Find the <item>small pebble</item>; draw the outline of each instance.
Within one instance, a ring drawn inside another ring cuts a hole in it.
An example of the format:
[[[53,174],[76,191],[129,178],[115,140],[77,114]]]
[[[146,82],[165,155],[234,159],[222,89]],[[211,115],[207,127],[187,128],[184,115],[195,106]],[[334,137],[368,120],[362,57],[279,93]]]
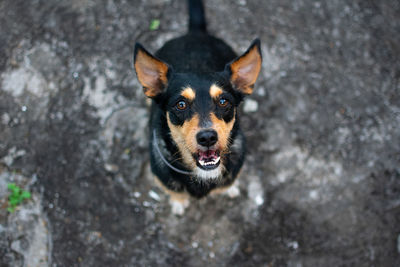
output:
[[[6,125],[7,125],[10,121],[11,120],[9,115],[6,113],[5,112],[2,116],[2,123]]]
[[[254,200],[255,200],[256,205],[259,206],[263,204],[264,202],[263,196],[261,195],[257,195]]]
[[[155,200],[158,201],[160,201],[160,199],[159,195],[155,192],[151,190],[150,192],[149,190],[149,196]]]
[[[106,171],[114,173],[118,172],[119,168],[117,165],[113,164],[106,163],[105,165],[104,163],[104,167]]]
[[[309,193],[309,197],[313,200],[314,200],[318,199],[319,193],[318,195],[318,191],[314,190],[311,190]]]
[[[258,102],[254,100],[250,99],[246,99],[244,102],[244,106],[243,108],[244,112],[248,113],[255,112],[258,110]]]
[[[291,241],[293,242],[289,242],[287,245],[288,247],[293,249],[296,250],[298,249],[299,245],[297,241]]]

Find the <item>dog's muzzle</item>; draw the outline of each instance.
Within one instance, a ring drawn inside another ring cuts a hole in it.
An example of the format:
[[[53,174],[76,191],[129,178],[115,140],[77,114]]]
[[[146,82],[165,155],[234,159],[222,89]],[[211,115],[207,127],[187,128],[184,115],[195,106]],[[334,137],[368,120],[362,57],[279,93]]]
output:
[[[212,129],[206,129],[197,133],[196,137],[198,145],[198,150],[197,155],[194,155],[196,162],[197,166],[205,170],[210,170],[214,169],[218,167],[220,163],[220,151],[216,148],[216,144],[218,140],[218,135],[216,131]]]

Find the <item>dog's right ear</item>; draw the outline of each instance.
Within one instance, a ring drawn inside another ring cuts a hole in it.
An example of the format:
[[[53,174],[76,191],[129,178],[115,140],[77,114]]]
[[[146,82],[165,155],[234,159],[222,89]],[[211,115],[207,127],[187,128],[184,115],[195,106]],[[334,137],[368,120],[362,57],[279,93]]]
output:
[[[147,51],[138,43],[136,43],[134,53],[134,66],[139,82],[142,84],[144,92],[148,97],[153,98],[163,92],[167,85],[168,81],[167,77],[168,73],[171,68],[167,64],[153,56]]]

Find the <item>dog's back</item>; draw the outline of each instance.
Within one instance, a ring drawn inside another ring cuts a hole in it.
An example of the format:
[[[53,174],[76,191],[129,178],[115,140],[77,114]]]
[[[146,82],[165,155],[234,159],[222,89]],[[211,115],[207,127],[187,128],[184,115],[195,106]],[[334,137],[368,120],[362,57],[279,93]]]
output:
[[[176,72],[194,72],[198,73],[205,72],[212,72],[223,71],[226,64],[236,58],[237,56],[229,46],[223,41],[208,34],[206,28],[206,24],[203,5],[201,0],[189,0],[189,29],[187,34],[181,37],[168,41],[156,54],[157,57],[171,65]]]

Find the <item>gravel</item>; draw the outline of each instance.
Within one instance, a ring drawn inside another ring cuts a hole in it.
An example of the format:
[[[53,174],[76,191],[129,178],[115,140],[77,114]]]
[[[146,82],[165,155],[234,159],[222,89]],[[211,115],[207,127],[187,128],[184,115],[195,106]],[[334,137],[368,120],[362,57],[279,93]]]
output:
[[[148,109],[144,95],[136,79],[132,66],[132,51],[137,40],[153,52],[169,39],[186,32],[186,8],[183,2],[175,0],[129,1],[35,1],[7,0],[0,3],[0,133],[0,266],[217,266],[399,266],[400,200],[400,5],[398,1],[358,1],[342,0],[324,1],[299,0],[205,1],[210,32],[226,40],[238,53],[242,53],[256,36],[262,40],[263,68],[253,94],[242,105],[241,126],[247,137],[248,156],[239,181],[240,196],[232,199],[223,195],[192,201],[182,217],[171,214],[167,196],[156,186],[149,168],[147,119]],[[14,214],[7,213],[7,183],[12,181],[32,192],[32,198],[21,205]],[[161,20],[158,30],[150,31],[149,26],[153,19]]]

